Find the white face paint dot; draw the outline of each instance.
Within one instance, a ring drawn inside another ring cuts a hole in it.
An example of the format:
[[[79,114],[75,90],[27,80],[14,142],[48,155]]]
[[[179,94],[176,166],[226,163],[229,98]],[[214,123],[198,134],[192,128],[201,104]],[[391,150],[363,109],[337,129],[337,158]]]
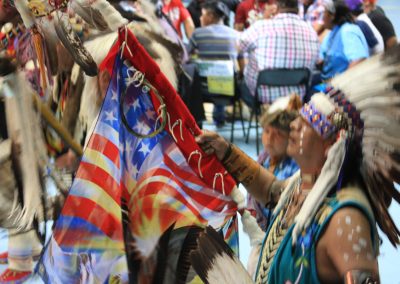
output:
[[[352,241],[353,235],[352,234],[348,234],[348,241]]]
[[[367,253],[367,259],[370,261],[374,260],[373,259],[373,257],[371,253]]]
[[[345,223],[348,225],[352,224],[351,223],[351,217],[350,216],[346,216],[345,219]]]
[[[342,228],[338,228],[337,230],[337,234],[338,236],[342,236],[343,232],[343,229]]]
[[[343,256],[345,261],[348,262],[349,258],[349,255],[346,253],[345,252]]]
[[[356,244],[353,244],[353,248],[352,246],[354,252],[357,253],[361,252],[361,248],[360,245]]]
[[[356,230],[357,233],[360,233],[361,231],[361,226],[359,225],[357,225]]]
[[[366,248],[367,244],[367,242],[364,238],[360,238],[359,240],[359,244],[361,247]]]

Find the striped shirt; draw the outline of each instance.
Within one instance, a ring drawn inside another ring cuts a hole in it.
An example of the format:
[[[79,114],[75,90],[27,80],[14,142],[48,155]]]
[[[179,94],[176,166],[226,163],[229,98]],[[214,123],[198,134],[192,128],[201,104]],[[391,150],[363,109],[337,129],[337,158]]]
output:
[[[269,20],[260,20],[243,32],[240,38],[239,49],[248,53],[248,63],[245,68],[244,73],[244,79],[252,95],[255,96],[255,91],[258,72],[263,69],[286,68],[313,68],[318,57],[319,41],[316,33],[312,27],[301,19],[298,15],[286,13],[282,13]],[[305,93],[305,86],[297,86],[269,87],[261,86],[259,91],[260,99],[263,103],[272,103],[277,97],[286,96],[294,92],[303,97]]]
[[[221,24],[215,24],[195,29],[190,40],[189,47],[189,53],[193,53],[197,50],[198,57],[202,59],[229,59],[236,60],[238,56],[237,45],[239,34],[236,30]]]

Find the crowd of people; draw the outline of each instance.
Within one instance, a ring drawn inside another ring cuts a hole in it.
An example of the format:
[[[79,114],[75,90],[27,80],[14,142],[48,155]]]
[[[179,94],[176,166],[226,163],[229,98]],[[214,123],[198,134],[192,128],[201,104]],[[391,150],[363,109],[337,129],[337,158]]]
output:
[[[188,40],[188,50],[191,55],[191,63],[197,59],[216,60],[233,60],[241,97],[249,107],[253,107],[258,72],[264,69],[289,69],[308,68],[312,73],[312,87],[307,95],[305,85],[275,87],[261,86],[259,90],[259,99],[261,103],[268,104],[280,97],[295,93],[299,94],[303,101],[307,101],[312,94],[323,89],[324,83],[374,54],[384,51],[396,44],[397,40],[393,26],[383,11],[374,0],[340,0],[336,1],[324,0],[289,0],[285,1],[271,0],[266,1],[256,0],[248,0],[238,3],[234,1],[210,1],[194,0],[188,4],[187,12],[184,6],[180,3],[181,15],[191,16],[195,25],[194,29],[184,26]],[[214,110],[213,117],[217,126],[223,125],[223,106],[217,105]],[[229,19],[234,14],[234,26],[229,26]],[[180,27],[176,26],[179,32]]]

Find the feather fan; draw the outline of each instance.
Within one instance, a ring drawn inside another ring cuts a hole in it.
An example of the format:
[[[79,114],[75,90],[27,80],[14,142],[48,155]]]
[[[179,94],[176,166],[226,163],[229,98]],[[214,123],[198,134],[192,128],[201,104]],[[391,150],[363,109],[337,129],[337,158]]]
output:
[[[66,23],[62,16],[54,16],[54,24],[55,30],[60,40],[63,44],[66,49],[70,52],[74,59],[77,64],[79,64],[84,71],[88,76],[96,76],[98,71],[97,66],[95,62],[90,54],[84,47],[78,36],[75,34],[70,25],[66,24]]]
[[[205,283],[216,284],[232,284],[239,283],[244,284],[253,282],[246,270],[230,248],[224,241],[221,235],[220,235],[211,227],[207,227],[203,233],[201,233],[198,239],[198,249],[192,251],[190,256],[192,264],[199,276]]]
[[[75,0],[77,1],[71,1],[71,5],[70,7],[92,28],[96,29],[100,31],[105,31],[109,28],[108,27],[107,23],[99,11],[90,7],[89,5],[84,5],[81,1]]]

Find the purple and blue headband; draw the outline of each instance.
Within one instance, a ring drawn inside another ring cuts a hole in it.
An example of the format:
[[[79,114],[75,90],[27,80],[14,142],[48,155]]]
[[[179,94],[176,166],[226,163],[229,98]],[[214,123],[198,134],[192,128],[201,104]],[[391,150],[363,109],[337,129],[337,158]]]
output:
[[[318,111],[316,107],[310,102],[309,104],[305,104],[300,111],[301,116],[308,122],[319,135],[325,139],[329,137],[334,133],[337,131],[337,127],[333,124],[327,116]]]

